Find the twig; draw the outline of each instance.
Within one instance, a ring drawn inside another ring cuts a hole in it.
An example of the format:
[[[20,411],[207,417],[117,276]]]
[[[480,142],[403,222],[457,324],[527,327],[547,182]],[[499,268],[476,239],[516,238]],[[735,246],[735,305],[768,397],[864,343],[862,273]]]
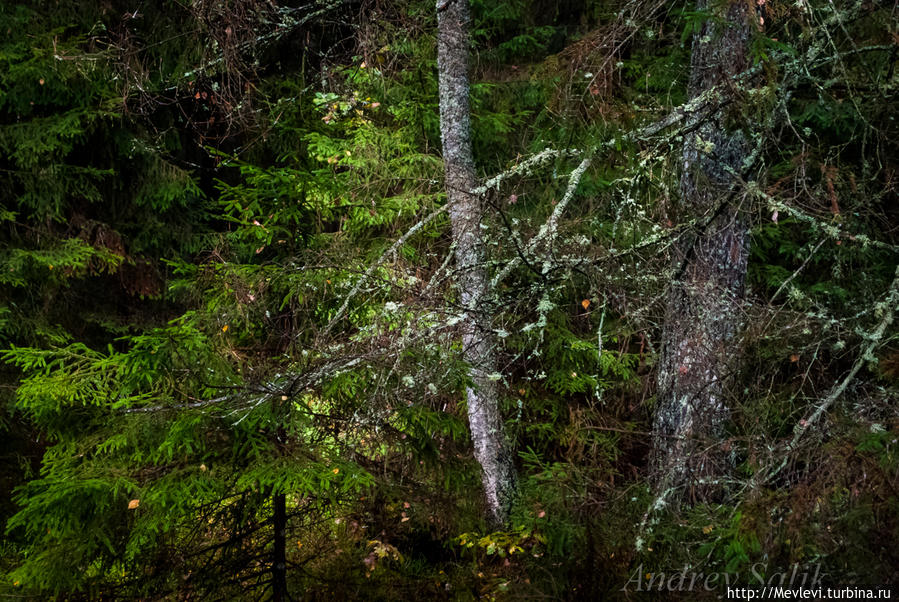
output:
[[[794,427],[794,435],[783,451],[783,458],[776,468],[766,471],[759,471],[759,476],[753,479],[753,486],[759,486],[770,480],[778,474],[788,465],[789,453],[795,450],[801,439],[805,434],[843,394],[864,364],[875,359],[873,353],[875,349],[881,342],[887,329],[893,322],[895,309],[899,301],[899,267],[897,267],[894,279],[888,292],[886,301],[879,304],[883,311],[883,317],[875,330],[866,336],[869,343],[854,363],[850,371],[842,381],[834,386],[829,393],[810,415],[803,419]]]

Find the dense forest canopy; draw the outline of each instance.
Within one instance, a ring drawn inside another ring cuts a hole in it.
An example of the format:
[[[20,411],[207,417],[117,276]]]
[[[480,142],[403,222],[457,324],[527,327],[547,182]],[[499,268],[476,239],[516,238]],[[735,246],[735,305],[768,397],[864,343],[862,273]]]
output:
[[[893,584],[899,579],[899,339],[894,317],[899,305],[899,3],[879,0],[546,0],[86,1],[75,3],[37,1],[0,3],[0,489],[0,596],[19,599],[640,599],[673,589],[662,577],[688,570],[747,585],[776,583],[786,574],[816,575],[835,585]],[[681,594],[694,600],[722,596],[724,580]]]

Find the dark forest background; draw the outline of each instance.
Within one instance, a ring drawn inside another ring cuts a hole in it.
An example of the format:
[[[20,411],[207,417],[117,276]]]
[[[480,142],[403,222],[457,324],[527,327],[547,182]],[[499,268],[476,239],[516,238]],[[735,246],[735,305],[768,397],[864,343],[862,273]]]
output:
[[[518,478],[517,497],[503,526],[487,520],[465,412],[469,378],[458,333],[458,275],[444,189],[437,63],[437,13],[432,1],[83,0],[0,4],[0,523],[0,596],[12,599],[641,599],[630,579],[684,569],[779,578],[781,572],[821,570],[833,584],[895,583],[899,574],[899,341],[893,315],[899,304],[899,74],[899,5],[890,1],[764,0],[726,2],[471,0],[470,57],[472,142],[477,174],[486,183],[481,233],[494,290],[484,306],[494,338],[501,411]],[[706,100],[723,122],[744,133],[752,150],[752,176],[741,175],[732,206],[750,233],[744,297],[729,309],[742,325],[726,351],[738,367],[727,379],[728,420],[715,444],[729,459],[713,491],[687,489],[682,504],[659,505],[651,457],[659,364],[668,285],[679,277],[678,248],[701,233],[706,214],[687,215],[680,202],[684,141],[705,148],[690,114],[691,49],[721,5],[742,4],[752,23],[744,72]]]

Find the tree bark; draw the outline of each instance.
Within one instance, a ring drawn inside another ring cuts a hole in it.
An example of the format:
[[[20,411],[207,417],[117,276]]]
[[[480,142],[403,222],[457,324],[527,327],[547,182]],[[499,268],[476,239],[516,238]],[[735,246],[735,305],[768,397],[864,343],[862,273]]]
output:
[[[462,325],[463,355],[469,366],[472,385],[467,390],[468,414],[475,456],[482,469],[482,479],[490,522],[500,526],[506,522],[516,487],[514,465],[510,447],[505,435],[499,408],[500,392],[497,381],[490,377],[497,372],[493,349],[494,345],[489,315],[484,313],[482,304],[488,297],[489,282],[484,263],[485,252],[480,230],[483,208],[481,197],[472,193],[477,183],[471,145],[468,66],[469,26],[469,0],[438,0],[438,60],[441,132],[447,197],[455,249],[457,281],[461,304],[467,316]]]
[[[733,348],[741,323],[741,310],[749,247],[747,222],[739,213],[735,173],[740,174],[749,149],[735,109],[718,108],[696,132],[687,136],[683,145],[679,212],[682,219],[697,219],[703,225],[679,246],[675,275],[668,297],[662,341],[652,459],[655,485],[661,500],[676,504],[720,491],[718,478],[727,472],[728,462],[722,439],[729,410],[727,383],[737,366],[740,354]],[[689,95],[693,99],[716,85],[723,84],[748,67],[749,6],[745,0],[730,0],[724,3],[697,0],[697,12],[710,11],[714,13],[693,36]]]
[[[282,493],[273,495],[273,524],[274,532],[272,566],[272,602],[284,602],[289,599],[286,577],[286,530],[287,526],[286,507],[286,496]]]

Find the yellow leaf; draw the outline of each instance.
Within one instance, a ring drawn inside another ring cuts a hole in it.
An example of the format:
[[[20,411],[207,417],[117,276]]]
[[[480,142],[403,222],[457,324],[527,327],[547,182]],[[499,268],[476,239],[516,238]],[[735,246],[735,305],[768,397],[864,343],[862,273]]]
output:
[[[140,501],[139,499],[133,499],[129,501],[128,505],[128,509],[135,509],[139,507]]]
[[[223,333],[224,332],[228,332],[227,331],[229,327],[228,325],[224,325],[222,328]]]

